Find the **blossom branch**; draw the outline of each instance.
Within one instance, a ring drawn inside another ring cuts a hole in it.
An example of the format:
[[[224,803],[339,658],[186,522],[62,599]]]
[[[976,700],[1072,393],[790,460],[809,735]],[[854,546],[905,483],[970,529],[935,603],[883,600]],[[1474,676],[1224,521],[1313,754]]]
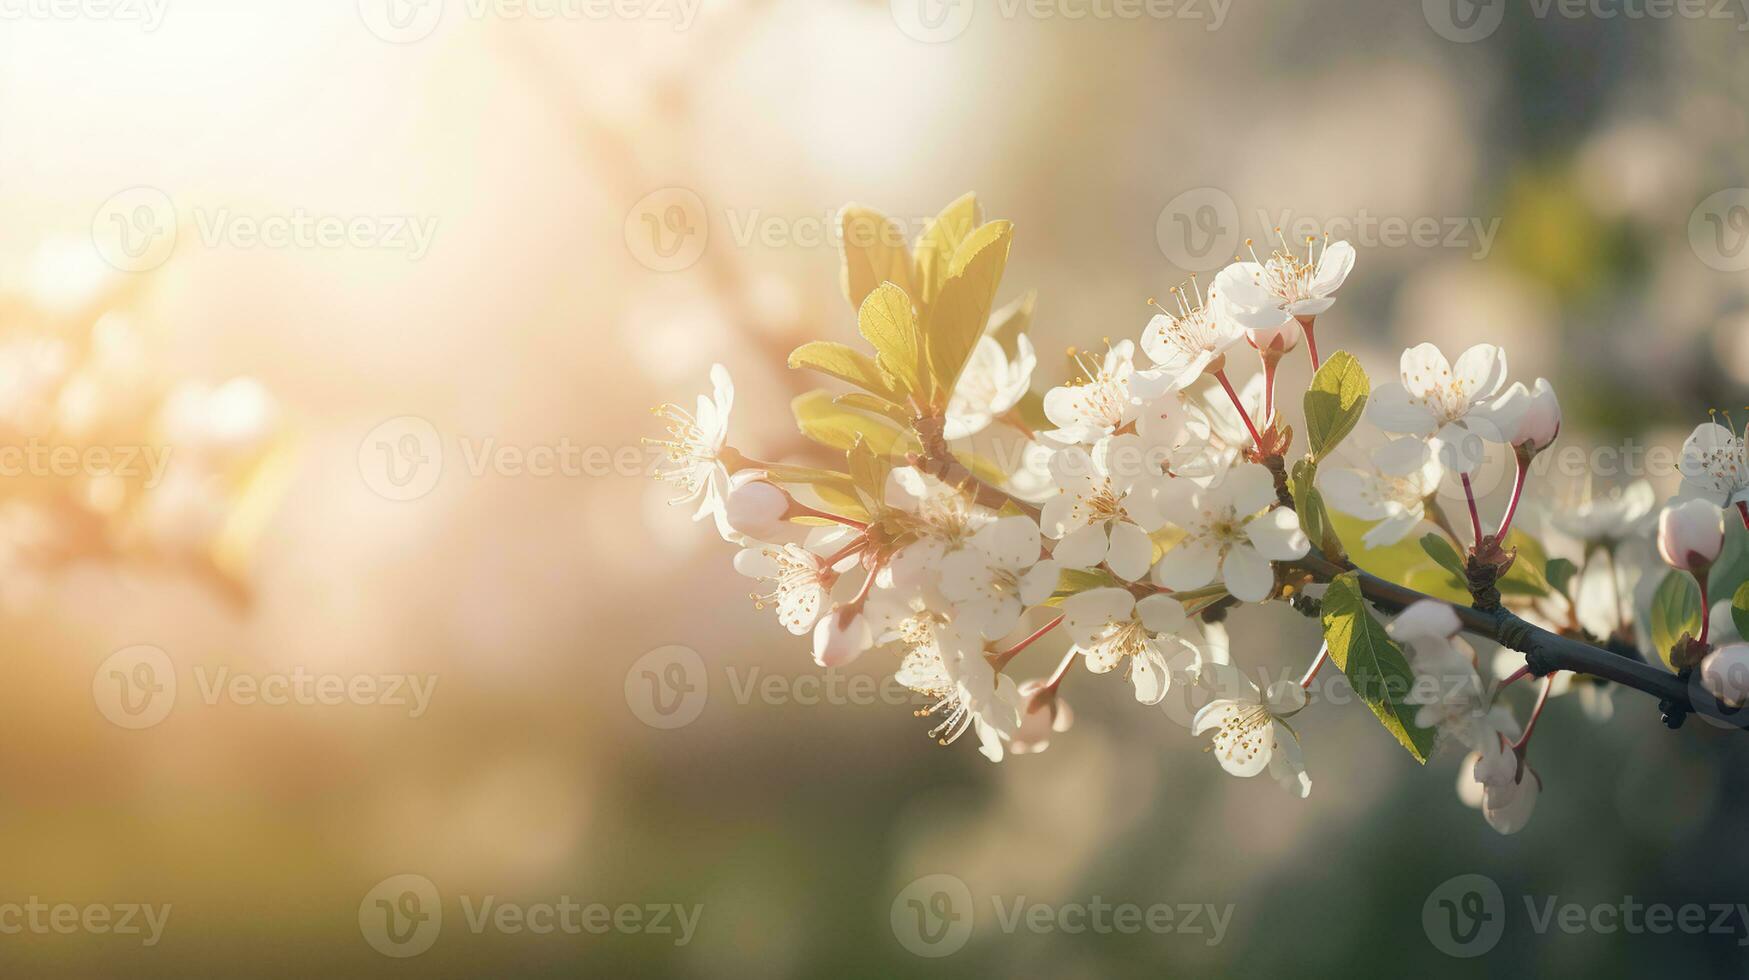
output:
[[[1447,602],[1360,571],[1359,580],[1362,593],[1382,611],[1397,613],[1420,601],[1435,601],[1452,607],[1464,631],[1524,654],[1531,674],[1542,678],[1562,669],[1607,680],[1658,697],[1667,726],[1677,727],[1694,708],[1687,682],[1682,677],[1649,665],[1636,651],[1605,649],[1537,627],[1502,607],[1489,611]],[[1299,561],[1298,565],[1323,580],[1351,571],[1315,553]],[[1728,719],[1739,727],[1749,727],[1749,711]]]

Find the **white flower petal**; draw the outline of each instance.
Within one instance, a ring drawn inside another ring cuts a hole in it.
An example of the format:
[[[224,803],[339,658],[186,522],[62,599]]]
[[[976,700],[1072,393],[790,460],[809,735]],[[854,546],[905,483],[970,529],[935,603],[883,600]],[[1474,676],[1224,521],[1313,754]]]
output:
[[[1228,592],[1242,602],[1255,602],[1265,600],[1274,589],[1274,574],[1271,564],[1251,545],[1240,543],[1230,545],[1221,565],[1222,575]]]

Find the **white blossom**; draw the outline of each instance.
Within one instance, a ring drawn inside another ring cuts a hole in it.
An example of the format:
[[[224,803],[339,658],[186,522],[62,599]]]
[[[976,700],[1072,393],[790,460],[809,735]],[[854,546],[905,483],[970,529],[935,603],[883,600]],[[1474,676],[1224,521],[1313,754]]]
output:
[[[1229,696],[1215,698],[1197,712],[1192,723],[1193,735],[1213,730],[1212,749],[1222,769],[1235,776],[1252,777],[1266,770],[1285,789],[1302,799],[1310,794],[1311,781],[1306,771],[1298,736],[1285,721],[1307,706],[1307,694],[1299,684],[1287,679],[1271,684],[1267,692],[1228,664],[1209,666],[1211,686]]]
[[[1175,679],[1192,675],[1202,666],[1199,646],[1187,636],[1193,628],[1178,601],[1166,595],[1152,595],[1138,601],[1126,588],[1097,588],[1071,596],[1063,602],[1064,627],[1091,673],[1105,673],[1126,662],[1138,702],[1157,705],[1166,695]]]
[[[1424,343],[1404,351],[1400,361],[1400,381],[1376,385],[1368,404],[1366,416],[1385,431],[1438,439],[1442,463],[1449,469],[1463,473],[1473,472],[1483,459],[1479,442],[1504,442],[1503,431],[1492,413],[1493,403],[1504,387],[1507,375],[1507,361],[1503,350],[1490,344],[1475,345],[1460,356],[1454,368],[1434,345]]]
[[[729,487],[729,471],[720,459],[726,442],[734,394],[733,383],[726,369],[719,363],[709,369],[714,393],[698,396],[696,412],[691,413],[672,403],[659,407],[655,412],[667,421],[668,439],[650,441],[664,451],[665,459],[658,467],[657,476],[675,484],[681,492],[672,503],[699,502],[693,520],[714,517],[720,534],[727,540],[736,541],[737,534],[727,523],[722,503]]]
[[[1101,439],[1090,452],[1079,446],[1070,446],[1053,455],[1049,466],[1060,493],[1046,501],[1040,514],[1043,533],[1058,541],[1052,555],[1063,568],[1088,568],[1104,563],[1119,577],[1135,581],[1146,574],[1154,553],[1150,533],[1160,527],[1162,522],[1154,501],[1156,479],[1134,462],[1143,456],[1139,437],[1129,434]],[[1129,465],[1112,465],[1127,460]]]
[[[1267,329],[1279,326],[1284,320],[1317,316],[1334,304],[1334,296],[1352,270],[1356,252],[1346,240],[1329,243],[1327,237],[1321,250],[1314,249],[1315,240],[1307,239],[1307,254],[1303,259],[1284,246],[1264,260],[1232,263],[1217,275],[1215,289],[1225,294],[1235,320],[1248,329]]]
[[[1184,537],[1165,554],[1153,569],[1156,583],[1180,591],[1204,587],[1219,578],[1233,597],[1249,602],[1265,600],[1274,588],[1275,576],[1270,562],[1296,560],[1308,554],[1309,543],[1292,508],[1273,507],[1276,501],[1273,477],[1264,466],[1248,463],[1237,466],[1219,486],[1206,490],[1187,480],[1172,480],[1162,495],[1162,513],[1169,523],[1184,529]]]
[[[1058,562],[1041,558],[1041,536],[1037,524],[1024,514],[997,518],[969,536],[967,547],[946,556],[941,563],[940,591],[955,605],[954,619],[993,641],[1014,630],[1026,609],[1049,598],[1058,583]]]
[[[1036,366],[1036,354],[1029,338],[1023,333],[1016,338],[1017,351],[1013,361],[1008,358],[999,341],[988,335],[982,336],[975,345],[948,404],[944,434],[949,440],[969,437],[987,428],[993,420],[1015,407],[1030,389],[1033,373]]]

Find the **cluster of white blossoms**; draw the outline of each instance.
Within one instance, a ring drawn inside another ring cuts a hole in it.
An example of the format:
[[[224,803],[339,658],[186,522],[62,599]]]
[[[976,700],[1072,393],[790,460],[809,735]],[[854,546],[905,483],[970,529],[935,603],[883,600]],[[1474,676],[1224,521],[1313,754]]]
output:
[[[1600,648],[1637,635],[1615,559],[1625,542],[1643,535],[1653,503],[1644,484],[1539,514],[1571,557],[1553,557],[1516,521],[1532,459],[1557,439],[1562,412],[1548,381],[1509,384],[1505,352],[1485,344],[1452,361],[1428,343],[1402,353],[1399,379],[1374,387],[1351,354],[1318,358],[1315,329],[1355,265],[1349,243],[1309,241],[1227,266],[1206,287],[1192,278],[1131,338],[1072,355],[1078,378],[1035,394],[1030,296],[1000,309],[993,303],[1013,234],[1007,221],[983,222],[971,196],[954,203],[912,244],[875,211],[846,209],[844,287],[872,353],[824,340],[799,347],[789,362],[847,384],[849,391],[803,395],[793,405],[801,433],[842,455],[841,469],[752,459],[728,444],[733,385],[720,365],[693,412],[666,405],[663,476],[740,551],[734,567],[761,582],[754,596],[794,635],[811,635],[815,663],[836,668],[882,647],[895,653],[895,677],[918,694],[944,745],[970,730],[989,759],[1042,750],[1071,720],[1061,689],[1079,660],[1092,675],[1122,674],[1142,705],[1172,701],[1224,770],[1243,778],[1266,772],[1296,797],[1311,790],[1294,717],[1311,703],[1320,669],[1335,662],[1385,727],[1421,763],[1446,741],[1467,748],[1458,792],[1504,834],[1525,826],[1543,784],[1525,760],[1530,738],[1550,696],[1579,685],[1564,671],[1531,671],[1523,655],[1507,649],[1484,671],[1458,614],[1461,607]],[[1222,621],[1243,604],[1285,602],[1322,622],[1324,640],[1301,678],[1258,683],[1232,662]],[[1749,497],[1744,440],[1717,426],[1692,440],[1696,481],[1742,505]],[[1507,447],[1519,466],[1511,500],[1498,523],[1486,529],[1470,481],[1488,446]],[[1277,364],[1304,344],[1315,374],[1304,399],[1306,453],[1293,457],[1295,432],[1276,408]],[[1022,675],[1020,656],[1059,629],[1069,643],[1053,669]],[[1544,678],[1529,721],[1520,727],[1503,693],[1525,675]],[[1470,518],[1467,540],[1439,507],[1440,488],[1455,475]],[[1438,593],[1429,599],[1370,573],[1407,558],[1407,578]],[[1607,715],[1606,683],[1586,678],[1588,713]],[[1365,526],[1350,560],[1334,510]],[[1714,664],[1749,666],[1748,644]],[[1387,628],[1374,611],[1400,613]]]

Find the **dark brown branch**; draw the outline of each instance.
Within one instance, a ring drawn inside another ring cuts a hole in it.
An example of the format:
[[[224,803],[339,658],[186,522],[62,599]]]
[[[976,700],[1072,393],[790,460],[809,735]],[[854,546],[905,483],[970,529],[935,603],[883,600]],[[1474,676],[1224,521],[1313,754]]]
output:
[[[1488,611],[1446,602],[1454,610],[1464,630],[1524,654],[1531,673],[1539,678],[1563,669],[1600,678],[1658,697],[1667,726],[1678,727],[1687,714],[1698,710],[1715,719],[1740,728],[1749,727],[1749,711],[1728,712],[1709,702],[1696,706],[1688,678],[1650,665],[1636,652],[1608,650],[1534,626],[1503,607]],[[1361,591],[1374,605],[1387,612],[1399,612],[1420,600],[1442,601],[1359,570]],[[1351,571],[1314,552],[1298,564],[1323,580]]]

